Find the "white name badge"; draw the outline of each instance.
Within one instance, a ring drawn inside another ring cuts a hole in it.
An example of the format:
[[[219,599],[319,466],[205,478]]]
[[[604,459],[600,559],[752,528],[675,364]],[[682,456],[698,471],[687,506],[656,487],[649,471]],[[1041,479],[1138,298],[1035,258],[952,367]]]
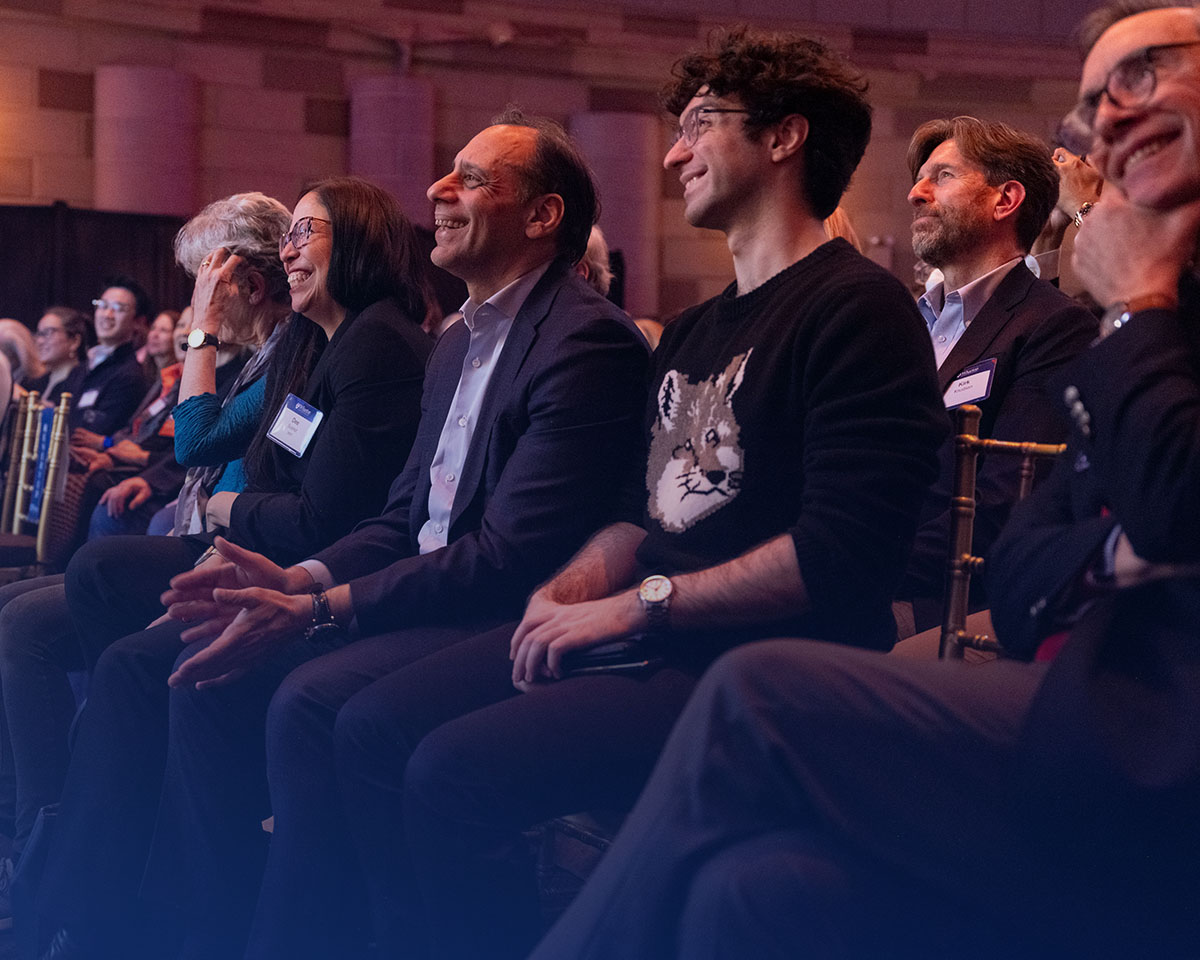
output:
[[[99,389],[91,389],[83,393],[76,404],[77,408],[86,408],[94,406],[99,396]]]
[[[293,395],[289,394],[279,411],[268,434],[270,439],[297,457],[303,456],[323,417],[323,412]]]
[[[947,409],[953,409],[964,404],[976,403],[989,397],[993,378],[997,362],[997,358],[990,358],[963,369],[949,386],[944,395],[944,404]]]
[[[167,402],[165,398],[160,397],[146,409],[146,415],[150,417],[156,416],[166,408]]]

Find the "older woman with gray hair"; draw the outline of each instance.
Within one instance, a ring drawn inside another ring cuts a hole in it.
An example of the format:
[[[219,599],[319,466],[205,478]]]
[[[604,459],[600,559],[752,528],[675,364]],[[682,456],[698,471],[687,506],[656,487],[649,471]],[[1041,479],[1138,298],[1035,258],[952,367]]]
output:
[[[288,230],[292,216],[283,204],[260,193],[244,193],[213,202],[182,228],[174,243],[178,262],[197,279],[192,325],[175,415],[175,454],[180,464],[190,467],[181,493],[176,535],[200,531],[204,499],[215,490],[242,490],[246,480],[239,464],[261,421],[265,379],[279,332],[292,316],[287,280],[278,254],[279,238]],[[12,820],[13,859],[19,858],[41,807],[58,800],[68,763],[67,734],[77,705],[66,674],[87,668],[70,616],[62,574],[0,587],[0,688],[5,693],[0,722],[0,831]],[[106,496],[119,512],[136,509],[157,493],[177,487],[182,473],[168,459],[112,488]],[[240,268],[221,292],[221,309],[212,310],[213,286],[205,260],[218,248],[238,253]],[[242,352],[245,346],[257,351],[224,392],[217,391],[221,360]],[[7,893],[14,860],[0,858],[0,929],[11,915]],[[127,544],[156,544],[167,537],[120,538]],[[137,559],[127,545],[128,560]]]

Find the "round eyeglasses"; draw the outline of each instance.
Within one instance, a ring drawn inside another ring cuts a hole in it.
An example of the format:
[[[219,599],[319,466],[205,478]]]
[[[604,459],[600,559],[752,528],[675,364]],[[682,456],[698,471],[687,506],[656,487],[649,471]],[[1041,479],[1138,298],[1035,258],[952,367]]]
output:
[[[313,221],[328,224],[330,220],[308,216],[296,221],[289,230],[280,237],[279,247],[281,257],[289,241],[297,252],[307,245],[311,238]]]

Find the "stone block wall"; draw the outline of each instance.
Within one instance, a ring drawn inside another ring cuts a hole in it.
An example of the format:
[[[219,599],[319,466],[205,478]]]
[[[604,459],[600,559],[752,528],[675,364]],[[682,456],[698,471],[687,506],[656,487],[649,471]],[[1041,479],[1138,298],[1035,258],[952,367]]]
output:
[[[430,221],[421,199],[428,177],[448,170],[459,147],[510,102],[571,124],[587,114],[655,116],[657,91],[678,54],[701,43],[715,25],[744,21],[821,33],[869,73],[876,110],[875,136],[844,203],[871,255],[906,279],[911,268],[904,154],[911,129],[928,117],[966,113],[1005,120],[1047,137],[1073,100],[1079,60],[1064,37],[1092,0],[1023,0],[1003,8],[977,0],[897,0],[885,5],[856,0],[630,0],[597,6],[547,0],[345,0],[334,7],[318,0],[128,0],[0,0],[0,204],[42,204],[60,200],[83,208],[97,205],[96,71],[111,64],[168,68],[195,80],[200,97],[192,207],[238,190],[258,189],[291,203],[305,179],[349,171],[352,148],[355,82],[369,77],[409,77],[432,90],[433,110],[413,128],[396,134],[412,138],[394,155],[411,158],[412,176],[398,170],[391,184],[417,221]],[[723,288],[731,278],[731,261],[720,234],[692,229],[683,220],[680,186],[669,173],[607,161],[598,165],[617,223],[602,222],[614,247],[657,239],[657,258],[638,253],[637,270],[657,261],[657,276],[635,278],[631,311],[666,316]],[[177,150],[178,129],[164,123],[163,156]],[[631,236],[630,217],[653,220],[655,230]],[[658,153],[666,149],[669,126],[662,122]]]

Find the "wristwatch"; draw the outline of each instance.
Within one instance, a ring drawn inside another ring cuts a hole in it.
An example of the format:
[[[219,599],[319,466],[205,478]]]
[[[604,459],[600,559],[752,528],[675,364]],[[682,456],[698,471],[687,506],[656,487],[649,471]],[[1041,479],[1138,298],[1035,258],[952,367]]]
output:
[[[338,625],[331,610],[325,591],[318,588],[312,594],[312,602],[313,606],[312,621],[305,631],[305,639],[310,640],[318,636],[338,630]]]
[[[1146,310],[1157,309],[1175,309],[1178,305],[1177,301],[1167,296],[1152,294],[1133,298],[1128,301],[1116,301],[1107,307],[1100,321],[1100,336],[1104,337],[1127,324],[1135,313]]]
[[[190,349],[197,349],[207,346],[220,347],[220,342],[217,336],[197,328],[188,333],[187,344]]]
[[[648,632],[658,634],[669,632],[670,627],[669,612],[670,602],[673,592],[673,585],[670,579],[662,575],[651,575],[643,580],[638,589],[639,600],[646,615]]]

